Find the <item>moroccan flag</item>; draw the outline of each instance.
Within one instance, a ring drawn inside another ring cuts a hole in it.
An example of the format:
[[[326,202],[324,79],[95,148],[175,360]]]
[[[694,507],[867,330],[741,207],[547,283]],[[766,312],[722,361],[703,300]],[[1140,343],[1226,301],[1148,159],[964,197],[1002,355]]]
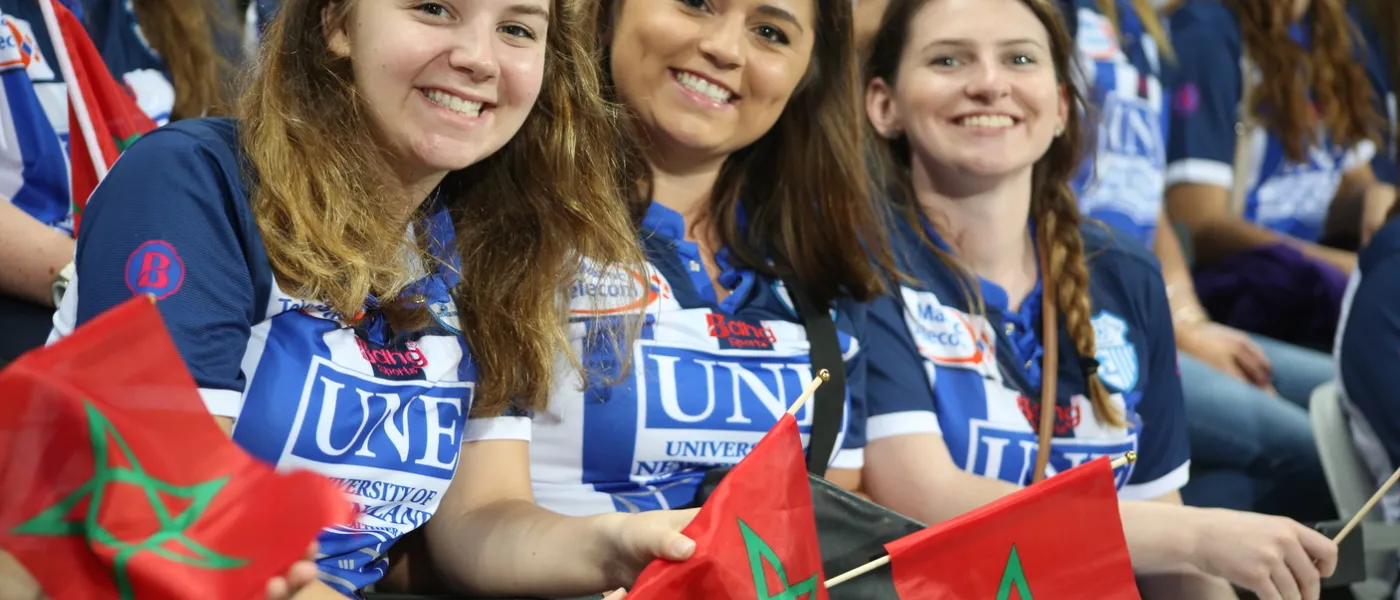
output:
[[[1114,478],[1109,459],[1102,458],[1064,472],[962,516],[887,544],[894,583],[900,598],[923,600],[1057,600],[1091,598],[1098,600],[1139,599],[1120,519]]]
[[[39,0],[51,4],[57,17],[63,48],[55,51],[66,52],[73,68],[75,81],[66,81],[69,88],[69,142],[71,174],[70,179],[74,218],[74,230],[76,234],[86,202],[100,181],[101,175],[109,170],[121,151],[128,147],[140,136],[156,128],[156,124],[140,109],[132,95],[112,77],[103,59],[78,18],[60,2],[53,0]],[[103,163],[100,174],[94,164],[93,156],[83,132],[85,128],[72,96],[81,93]]]
[[[670,600],[727,598],[757,600],[827,600],[805,460],[797,424],[792,415],[785,415],[740,463],[733,468],[720,483],[683,534],[696,542],[696,553],[688,560],[677,563],[656,560],[640,574],[627,600]]]
[[[348,521],[350,505],[327,479],[306,471],[281,474],[246,454],[225,435],[206,410],[152,300],[140,296],[95,319],[55,345],[28,353],[0,373],[0,394],[6,409],[0,412],[0,547],[22,563],[53,600],[79,599],[170,600],[187,598],[245,600],[259,596],[270,577],[280,574],[303,555],[322,527]]]

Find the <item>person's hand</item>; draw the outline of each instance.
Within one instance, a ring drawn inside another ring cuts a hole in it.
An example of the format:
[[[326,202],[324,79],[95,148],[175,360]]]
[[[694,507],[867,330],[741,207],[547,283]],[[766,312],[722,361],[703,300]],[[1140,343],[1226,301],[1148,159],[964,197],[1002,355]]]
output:
[[[625,589],[618,589],[604,597],[603,600],[622,600],[626,598],[627,592]]]
[[[1221,509],[1204,509],[1195,511],[1193,563],[1207,573],[1221,577],[1256,594],[1259,600],[1317,600],[1320,596],[1322,578],[1332,575],[1336,566],[1338,548],[1326,536],[1293,520],[1281,517]]]
[[[23,566],[8,553],[0,549],[0,600],[41,600],[47,598],[37,582]]]
[[[1362,214],[1362,221],[1360,225],[1360,243],[1362,247],[1366,246],[1375,232],[1385,224],[1387,215],[1396,201],[1396,189],[1388,185],[1374,185],[1366,192]]]
[[[1272,381],[1272,366],[1264,351],[1244,332],[1213,322],[1204,322],[1183,326],[1177,333],[1177,344],[1179,349],[1218,370],[1269,392],[1274,393]]]
[[[696,515],[699,509],[683,510],[662,510],[631,514],[616,514],[609,523],[609,537],[613,544],[608,570],[615,585],[630,587],[642,570],[654,560],[659,559],[678,562],[688,559],[695,552],[695,543],[680,533]]]
[[[314,561],[318,546],[313,542],[308,549],[305,556],[291,565],[283,575],[277,576],[269,580],[266,586],[266,600],[290,600],[299,591],[306,586],[317,580],[319,569]]]

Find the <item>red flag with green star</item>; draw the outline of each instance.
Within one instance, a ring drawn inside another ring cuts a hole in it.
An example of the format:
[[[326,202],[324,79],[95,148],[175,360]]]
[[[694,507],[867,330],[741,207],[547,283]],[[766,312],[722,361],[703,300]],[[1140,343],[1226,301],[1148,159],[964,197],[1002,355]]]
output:
[[[696,552],[690,559],[677,563],[656,560],[643,571],[627,596],[628,600],[672,600],[728,598],[739,600],[827,600],[805,460],[797,423],[792,415],[784,415],[754,449],[724,477],[697,515],[682,533],[696,542]]]
[[[270,577],[280,574],[303,555],[322,527],[348,521],[349,504],[327,479],[309,472],[278,473],[245,453],[226,436],[207,411],[152,301],[140,296],[95,319],[55,345],[28,353],[0,373],[0,394],[6,409],[0,412],[0,547],[20,561],[53,600],[77,599],[170,600],[187,598],[245,600],[260,595]]]
[[[900,598],[924,600],[1062,600],[1088,598],[1099,600],[1140,600],[1121,525],[1115,483],[1109,459],[1102,458],[1064,472],[959,517],[887,544],[893,579]]]

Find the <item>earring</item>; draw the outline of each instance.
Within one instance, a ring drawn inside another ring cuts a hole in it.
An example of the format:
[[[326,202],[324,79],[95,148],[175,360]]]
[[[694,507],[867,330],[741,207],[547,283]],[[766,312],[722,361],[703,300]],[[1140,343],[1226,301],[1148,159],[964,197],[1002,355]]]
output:
[[[1055,127],[1054,134],[1057,138],[1058,137],[1063,134],[1064,130],[1064,129],[1062,125],[1058,125]]]

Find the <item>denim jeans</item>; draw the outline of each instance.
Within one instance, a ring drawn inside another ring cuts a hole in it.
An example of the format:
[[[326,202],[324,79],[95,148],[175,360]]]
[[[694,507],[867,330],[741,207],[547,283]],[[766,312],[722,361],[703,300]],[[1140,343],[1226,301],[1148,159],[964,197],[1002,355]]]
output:
[[[1286,516],[1305,522],[1336,519],[1336,510],[1330,496],[1312,434],[1306,407],[1313,388],[1333,378],[1333,364],[1329,355],[1259,336],[1253,336],[1271,361],[1277,397],[1222,372],[1184,353],[1179,355],[1192,455],[1191,480],[1181,493],[1187,505],[1226,508]]]

